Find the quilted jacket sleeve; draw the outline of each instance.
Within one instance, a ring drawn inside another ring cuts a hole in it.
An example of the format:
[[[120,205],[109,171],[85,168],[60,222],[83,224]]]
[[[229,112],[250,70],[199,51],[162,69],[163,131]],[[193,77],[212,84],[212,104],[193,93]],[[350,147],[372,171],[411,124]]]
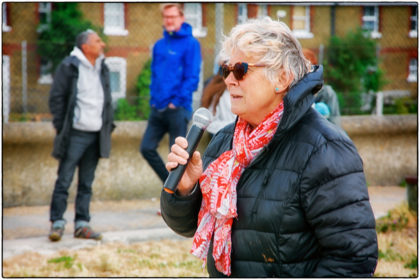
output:
[[[201,204],[201,190],[197,184],[191,195],[182,197],[175,194],[170,194],[163,190],[162,190],[160,199],[161,209],[162,216],[166,224],[175,232],[183,236],[188,237],[192,237],[196,231],[198,218],[198,214]]]
[[[375,219],[370,205],[366,182],[363,171],[363,163],[354,146],[350,140],[327,141],[314,150],[303,172],[301,180],[301,198],[307,219],[321,247],[321,258],[314,272],[312,277],[367,277],[372,276],[376,267],[378,254],[377,237],[375,227]]]

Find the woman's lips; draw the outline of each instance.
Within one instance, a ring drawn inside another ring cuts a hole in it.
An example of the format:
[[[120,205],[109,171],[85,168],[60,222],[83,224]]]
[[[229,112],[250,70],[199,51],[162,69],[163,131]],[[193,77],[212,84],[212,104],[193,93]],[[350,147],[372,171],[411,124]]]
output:
[[[238,99],[243,97],[241,95],[231,94],[231,98],[234,99]]]

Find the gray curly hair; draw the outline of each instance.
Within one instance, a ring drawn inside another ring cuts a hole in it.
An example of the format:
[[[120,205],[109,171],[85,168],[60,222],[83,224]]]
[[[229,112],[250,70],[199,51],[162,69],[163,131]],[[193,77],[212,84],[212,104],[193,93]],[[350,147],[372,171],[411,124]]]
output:
[[[87,43],[90,35],[93,34],[97,34],[94,30],[90,29],[88,29],[78,34],[76,38],[76,43],[75,43],[77,47],[81,50],[82,50],[82,45]]]
[[[261,19],[253,19],[238,25],[233,28],[228,36],[225,36],[220,53],[220,57],[227,62],[235,51],[240,51],[248,57],[252,57],[256,59],[258,64],[262,64],[266,65],[265,74],[270,81],[274,84],[278,78],[280,71],[284,70],[287,75],[293,75],[293,80],[289,86],[289,88],[298,82],[311,68],[310,62],[304,57],[301,46],[299,42],[285,23],[273,20],[268,17]]]

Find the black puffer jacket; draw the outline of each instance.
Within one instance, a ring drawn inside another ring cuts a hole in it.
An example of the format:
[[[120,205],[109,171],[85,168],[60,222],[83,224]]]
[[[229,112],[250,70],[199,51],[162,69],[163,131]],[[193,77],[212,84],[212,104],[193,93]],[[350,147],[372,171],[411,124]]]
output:
[[[53,124],[57,134],[54,140],[54,145],[52,154],[55,158],[59,159],[63,157],[67,149],[70,133],[72,126],[74,110],[76,101],[78,74],[79,74],[78,68],[80,61],[76,56],[67,56],[57,68],[54,78],[54,82],[50,90],[49,105],[50,110],[53,116]],[[103,124],[100,133],[99,147],[100,157],[108,158],[110,154],[111,144],[111,134],[115,127],[113,120],[113,112],[111,95],[109,69],[102,60],[100,77],[104,93],[104,105],[102,117]]]
[[[374,217],[369,201],[362,161],[353,143],[344,132],[329,122],[311,108],[313,93],[322,83],[322,66],[315,71],[308,74],[288,92],[284,100],[285,111],[274,138],[244,171],[237,185],[237,207],[238,217],[233,221],[232,236],[232,277],[367,277],[372,276],[376,266],[378,253]],[[182,197],[162,192],[161,199],[162,214],[165,221],[175,232],[188,237],[193,236],[197,226],[197,218],[201,202],[201,191],[197,187],[190,196]],[[214,136],[203,157],[204,168],[225,151],[231,149],[234,125],[229,125]],[[208,255],[207,268],[210,276],[220,277],[224,276],[215,269],[211,246]]]

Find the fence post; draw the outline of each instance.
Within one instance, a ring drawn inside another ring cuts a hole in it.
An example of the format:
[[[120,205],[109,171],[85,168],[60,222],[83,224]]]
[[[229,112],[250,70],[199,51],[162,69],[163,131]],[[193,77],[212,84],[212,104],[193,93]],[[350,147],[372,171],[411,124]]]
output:
[[[223,24],[224,20],[223,15],[224,6],[223,3],[216,3],[215,9],[215,38],[216,42],[215,51],[215,58],[219,52],[220,51],[223,31]]]
[[[4,123],[8,123],[10,111],[10,57],[3,54],[2,59],[2,69],[3,73],[2,82],[2,96],[3,100],[2,104],[3,112],[3,121]]]
[[[382,116],[383,114],[383,92],[381,91],[379,92],[377,92],[376,97],[376,115],[378,116]]]
[[[27,113],[27,43],[25,39],[21,44],[22,60],[22,98],[23,112],[26,113]]]
[[[322,44],[320,44],[318,58],[318,64],[321,65],[323,64],[324,54],[324,45]]]

